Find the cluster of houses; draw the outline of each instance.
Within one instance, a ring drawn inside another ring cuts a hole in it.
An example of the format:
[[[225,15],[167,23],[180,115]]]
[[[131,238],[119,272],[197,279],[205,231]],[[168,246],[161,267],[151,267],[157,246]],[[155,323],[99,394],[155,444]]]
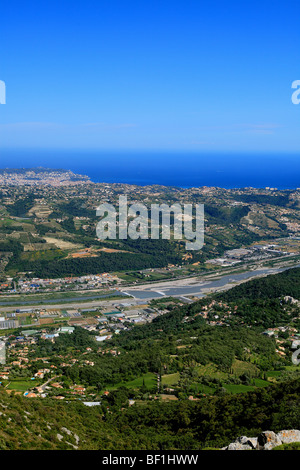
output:
[[[268,328],[263,334],[269,337],[274,337],[277,347],[276,352],[282,357],[286,356],[285,349],[283,345],[286,341],[279,338],[279,333],[287,333],[288,335],[287,339],[285,339],[291,343],[291,350],[295,350],[300,348],[300,334],[296,328],[288,326],[283,326],[274,328]]]
[[[75,276],[52,279],[46,279],[34,278],[29,280],[25,278],[21,278],[18,282],[14,292],[23,293],[27,293],[39,291],[47,292],[48,291],[58,291],[72,284],[72,290],[85,290],[99,288],[120,282],[120,279],[115,275],[108,273],[100,273],[102,274],[88,275],[76,277]]]

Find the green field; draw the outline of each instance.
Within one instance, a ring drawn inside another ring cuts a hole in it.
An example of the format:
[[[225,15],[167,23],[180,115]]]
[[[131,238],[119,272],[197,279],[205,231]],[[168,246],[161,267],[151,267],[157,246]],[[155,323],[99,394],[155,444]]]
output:
[[[162,376],[161,381],[162,385],[166,385],[168,386],[175,385],[178,383],[180,376],[179,372],[174,374],[170,374]]]
[[[4,220],[0,220],[0,227],[8,227],[14,225],[21,225],[21,223],[18,223],[12,220],[13,219],[5,218]]]
[[[206,365],[197,365],[195,368],[200,376],[205,376],[213,378],[222,379],[226,379],[228,376],[228,374],[224,372],[218,370],[217,366],[213,364],[210,364]]]
[[[42,249],[44,250],[30,251],[24,252],[20,255],[20,259],[23,261],[33,262],[36,261],[50,261],[60,259],[66,257],[68,253],[67,252],[60,249]],[[46,248],[47,244],[45,244]],[[28,241],[24,241],[27,242],[28,244]]]
[[[146,387],[150,390],[152,390],[157,384],[157,376],[150,372],[146,374],[131,381],[125,382],[121,382],[117,384],[111,386],[107,386],[106,389],[110,391],[123,387],[134,389],[140,388],[142,387],[144,382]]]
[[[269,382],[265,380],[261,379],[257,378],[259,379],[254,379],[255,385],[257,387],[265,387],[270,385],[270,382]]]
[[[246,373],[247,374],[252,375],[252,376],[257,374],[259,371],[259,370],[254,364],[247,362],[236,360],[235,360],[232,367],[233,371],[234,374],[238,376],[239,376]]]
[[[244,385],[240,385],[230,384],[228,385],[224,385],[224,387],[228,392],[233,393],[233,394],[247,392],[256,390],[254,386]]]
[[[7,387],[8,390],[13,390],[20,391],[24,392],[31,388],[35,386],[37,386],[37,384],[35,380],[12,380]]]

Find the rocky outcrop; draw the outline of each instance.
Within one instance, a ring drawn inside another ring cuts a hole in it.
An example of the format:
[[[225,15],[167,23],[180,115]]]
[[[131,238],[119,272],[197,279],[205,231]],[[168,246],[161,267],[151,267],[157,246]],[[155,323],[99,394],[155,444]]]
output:
[[[226,449],[227,450],[252,450],[256,449],[257,445],[257,438],[249,438],[245,436],[240,436],[235,442],[230,444]]]
[[[288,444],[294,442],[300,442],[300,431],[298,430],[291,430],[289,431],[282,431],[277,434],[278,438],[280,439],[283,444]]]
[[[270,450],[280,445],[284,444],[288,444],[296,442],[300,442],[300,430],[283,430],[276,434],[272,431],[265,431],[260,434],[257,438],[251,438],[244,436],[239,437],[236,441],[230,444],[221,450]]]
[[[274,447],[281,445],[282,443],[281,441],[275,433],[271,431],[266,431],[261,433],[258,437],[257,442],[257,449],[260,450],[270,450]]]

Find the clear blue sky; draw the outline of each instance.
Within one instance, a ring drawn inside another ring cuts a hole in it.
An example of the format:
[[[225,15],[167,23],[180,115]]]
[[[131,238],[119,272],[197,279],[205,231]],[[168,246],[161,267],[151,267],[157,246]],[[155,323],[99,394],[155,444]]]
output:
[[[292,152],[300,150],[300,107],[291,103],[291,85],[294,80],[300,80],[300,0],[153,0],[19,1],[11,0],[1,3],[0,58],[0,79],[5,81],[7,86],[7,105],[0,105],[0,148],[49,148],[179,150],[198,152],[274,152]]]

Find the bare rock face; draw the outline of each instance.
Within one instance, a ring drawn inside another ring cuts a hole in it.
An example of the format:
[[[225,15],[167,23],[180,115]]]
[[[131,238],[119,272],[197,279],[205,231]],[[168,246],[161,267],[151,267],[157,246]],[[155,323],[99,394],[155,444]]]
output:
[[[257,445],[257,438],[250,438],[245,436],[241,436],[243,437],[239,438],[242,444],[245,445],[249,446],[252,449],[256,449]]]
[[[230,444],[221,450],[270,450],[282,444],[287,444],[295,442],[300,442],[300,430],[283,430],[276,434],[272,431],[265,431],[260,434],[257,438],[243,436],[239,437],[236,441]]]
[[[258,437],[258,441],[257,446],[258,450],[270,450],[274,447],[278,446],[282,444],[281,440],[278,437],[273,431],[266,431],[261,433]]]
[[[229,445],[227,450],[252,450],[256,449],[257,443],[257,438],[249,438],[245,436],[241,436],[233,443],[232,443]]]
[[[236,441],[232,443],[227,447],[226,447],[221,450],[255,450],[257,446],[257,438],[249,438],[246,436],[240,436]]]
[[[288,444],[294,442],[300,442],[300,431],[298,430],[282,430],[284,431],[280,431],[277,435],[280,440],[281,440],[282,444]]]
[[[253,448],[251,446],[242,444],[237,442],[233,443],[232,443],[225,449],[228,450],[253,450]]]

